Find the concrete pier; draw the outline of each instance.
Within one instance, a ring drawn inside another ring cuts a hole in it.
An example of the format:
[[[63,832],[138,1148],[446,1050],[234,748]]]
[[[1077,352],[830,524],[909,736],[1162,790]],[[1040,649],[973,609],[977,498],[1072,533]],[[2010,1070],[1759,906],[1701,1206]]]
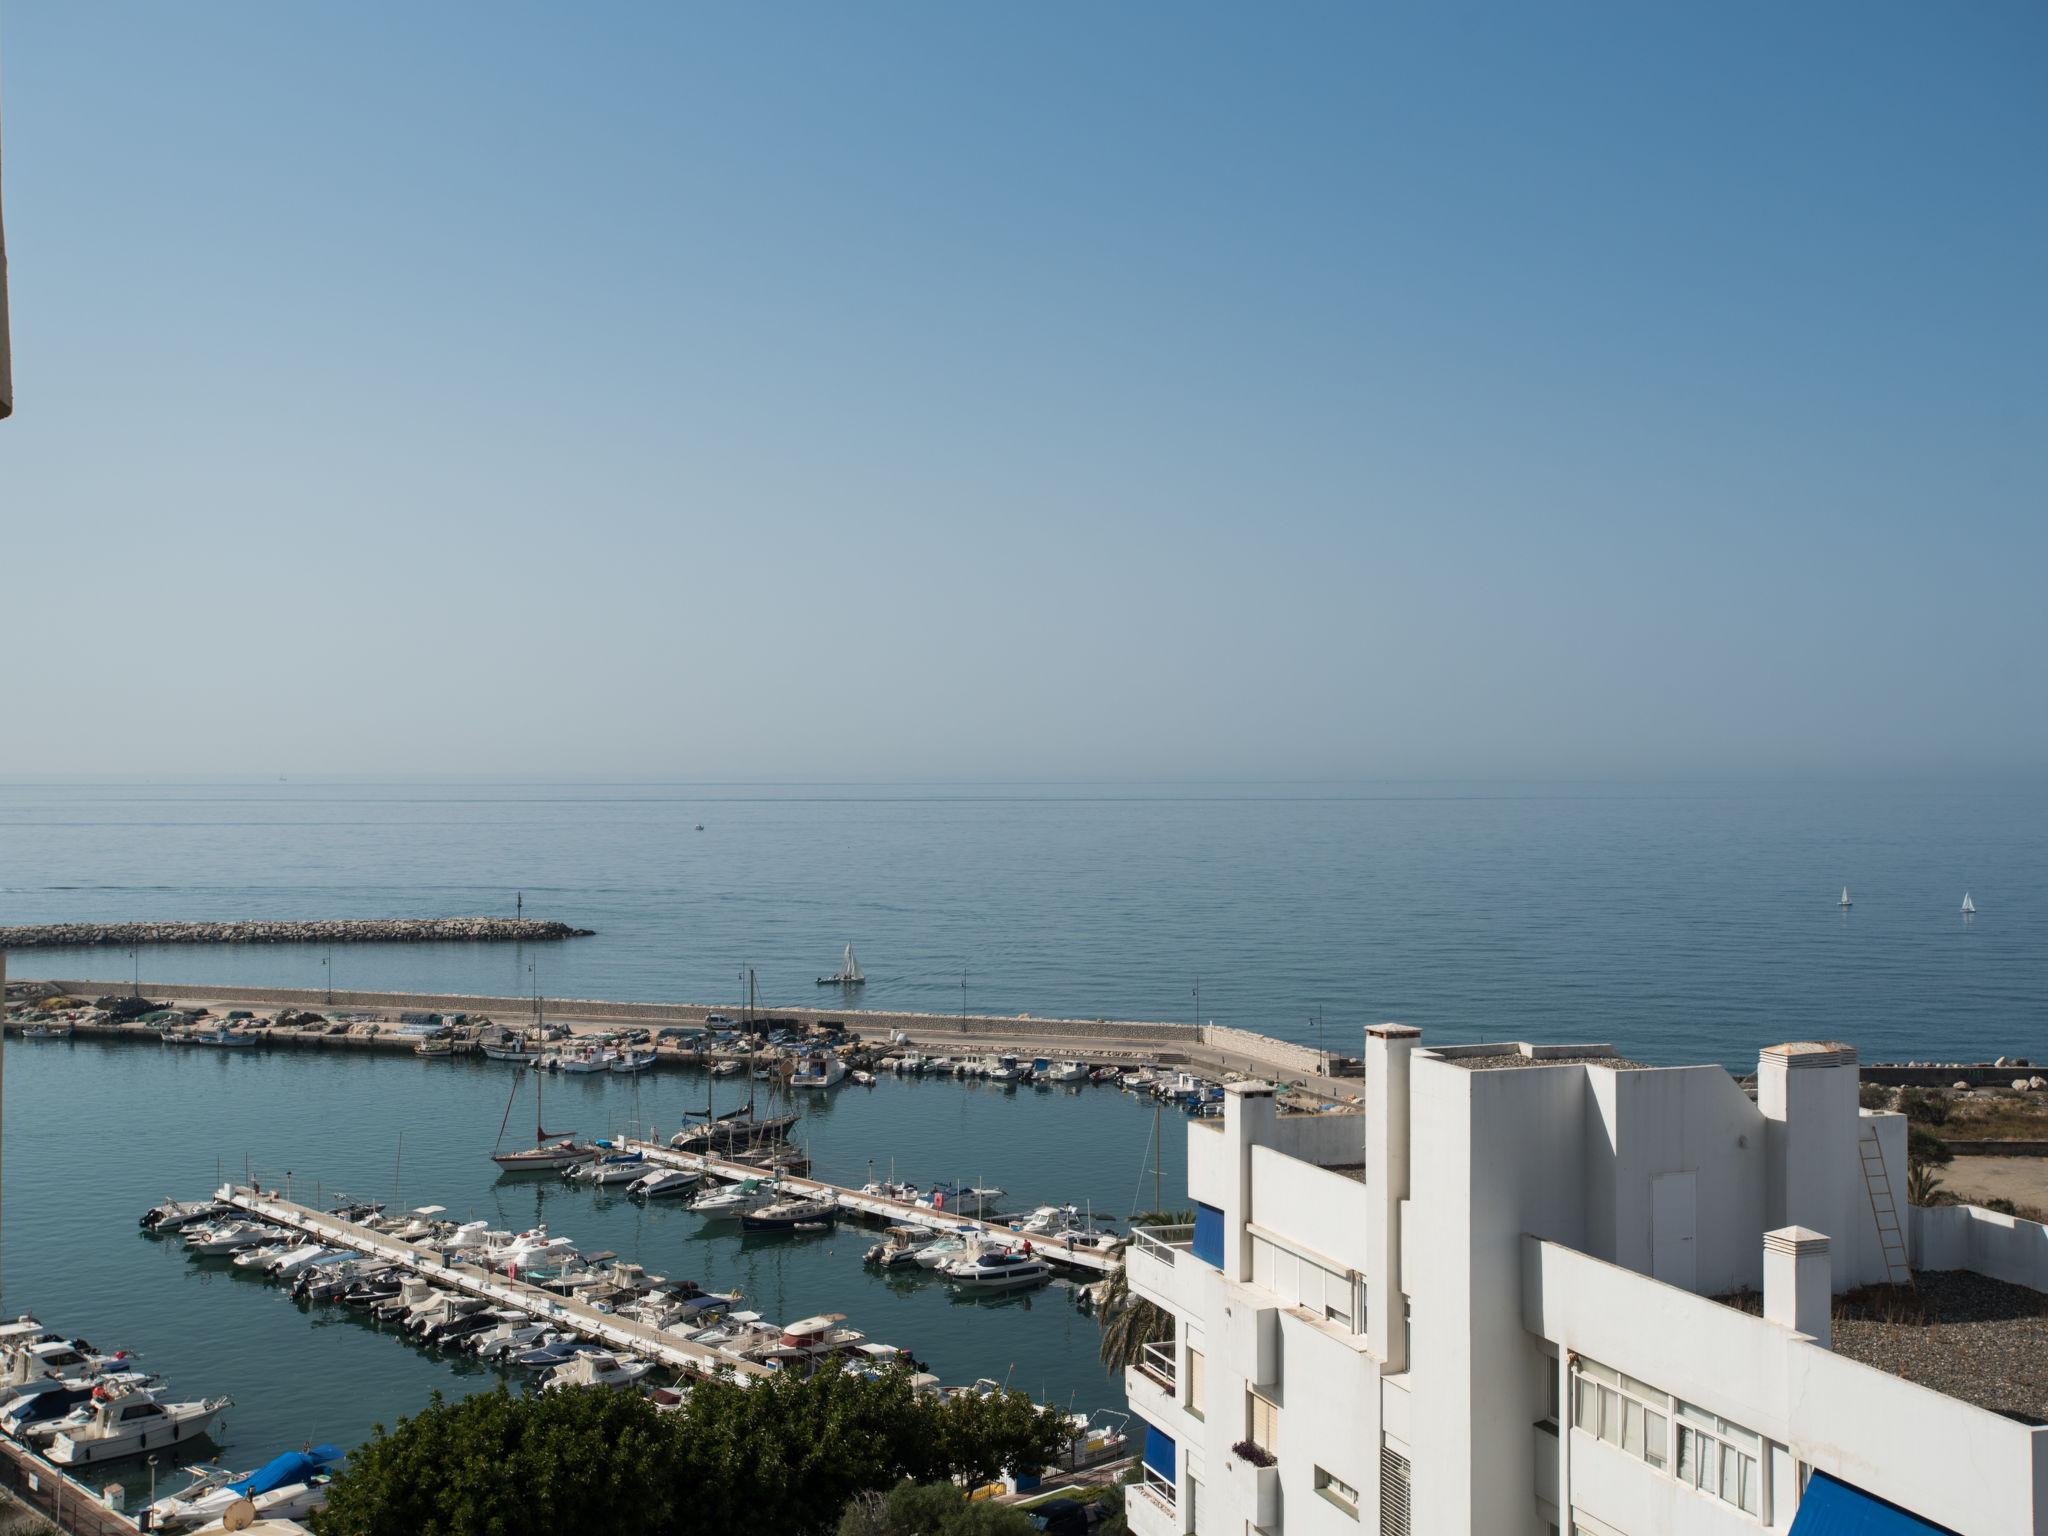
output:
[[[155,922],[0,925],[0,947],[11,949],[209,944],[306,944],[469,942],[546,942],[590,935],[595,932],[552,921],[473,916],[394,920],[244,920],[213,922]]]

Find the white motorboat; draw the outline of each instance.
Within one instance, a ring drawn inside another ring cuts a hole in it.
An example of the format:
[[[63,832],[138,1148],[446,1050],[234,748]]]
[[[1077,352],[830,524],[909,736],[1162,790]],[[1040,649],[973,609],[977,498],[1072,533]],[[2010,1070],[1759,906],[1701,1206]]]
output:
[[[231,1256],[234,1267],[245,1269],[267,1269],[271,1263],[298,1246],[296,1238],[286,1237],[280,1240],[237,1251]]]
[[[589,1046],[577,1051],[558,1054],[554,1059],[555,1068],[560,1072],[574,1074],[590,1074],[606,1071],[610,1064],[611,1052],[596,1046]]]
[[[864,1265],[885,1270],[917,1267],[918,1254],[933,1241],[929,1233],[920,1228],[908,1226],[890,1226],[886,1231],[884,1240],[870,1247],[864,1255]]]
[[[645,1071],[654,1066],[657,1060],[657,1053],[651,1049],[643,1051],[621,1051],[608,1064],[608,1071],[618,1074],[632,1074]]]
[[[935,1211],[974,1216],[988,1216],[1006,1191],[995,1186],[973,1186],[962,1188],[952,1184],[943,1183],[934,1185],[917,1203]]]
[[[1057,1084],[1069,1084],[1085,1082],[1089,1077],[1089,1069],[1085,1063],[1072,1060],[1064,1060],[1052,1065],[1044,1080]]]
[[[74,1036],[76,1027],[74,1020],[64,1019],[60,1021],[45,1020],[26,1026],[20,1031],[23,1040],[69,1039]]]
[[[324,1505],[329,1476],[326,1469],[343,1455],[339,1447],[327,1443],[300,1451],[287,1451],[255,1471],[239,1476],[226,1472],[209,1473],[177,1495],[160,1499],[148,1508],[150,1530],[179,1530],[221,1520],[237,1501],[249,1500],[258,1519],[294,1520]]]
[[[523,1233],[496,1249],[491,1256],[494,1267],[509,1275],[537,1268],[558,1268],[580,1258],[580,1251],[570,1239],[550,1235],[544,1226]]]
[[[961,1228],[954,1235],[937,1238],[918,1250],[913,1259],[919,1267],[938,1270],[965,1257],[978,1237],[978,1229]]]
[[[289,1235],[279,1228],[267,1223],[237,1220],[211,1226],[196,1226],[185,1230],[184,1239],[186,1246],[200,1256],[218,1256],[236,1253],[246,1248],[274,1243]]]
[[[696,1170],[664,1167],[657,1167],[652,1171],[645,1173],[630,1185],[627,1192],[630,1196],[641,1199],[663,1198],[685,1195],[701,1182],[703,1175]]]
[[[106,1373],[126,1370],[135,1358],[123,1351],[111,1356],[96,1355],[76,1341],[65,1340],[44,1332],[32,1319],[26,1319],[33,1331],[7,1346],[0,1360],[0,1403],[62,1387],[90,1385]]]
[[[737,1219],[775,1203],[782,1198],[772,1181],[750,1179],[710,1191],[691,1200],[687,1208],[692,1212],[713,1220]]]
[[[627,1386],[647,1375],[655,1368],[649,1361],[599,1352],[584,1352],[551,1369],[541,1385],[544,1392],[576,1387],[603,1386]]]
[[[790,1085],[795,1088],[822,1089],[833,1087],[845,1080],[847,1073],[846,1065],[836,1054],[826,1052],[803,1058],[790,1080]]]
[[[822,986],[838,985],[848,987],[864,985],[865,978],[855,958],[853,947],[850,943],[845,946],[841,968],[837,974],[817,977],[817,985]]]
[[[573,1181],[601,1186],[634,1182],[649,1170],[643,1154],[636,1152],[625,1153],[611,1152],[571,1169],[566,1177]]]
[[[851,1078],[858,1086],[873,1087],[876,1083],[875,1075],[871,1072],[866,1070],[856,1070],[851,1073]]]
[[[161,1451],[205,1436],[231,1400],[223,1397],[178,1403],[161,1403],[149,1387],[96,1391],[93,1404],[61,1423],[45,1455],[55,1464],[69,1466],[109,1461],[150,1451]]]
[[[1017,1082],[1023,1075],[1025,1070],[1014,1055],[1001,1055],[987,1063],[983,1074],[988,1080],[1001,1083]]]
[[[335,1248],[315,1243],[302,1243],[286,1249],[272,1258],[266,1266],[266,1273],[279,1280],[288,1280],[306,1266],[347,1255],[350,1250]]]
[[[716,1062],[710,1069],[710,1075],[714,1077],[730,1077],[738,1074],[745,1070],[745,1064],[741,1059],[727,1058]]]
[[[218,1200],[187,1202],[167,1200],[145,1212],[139,1223],[144,1229],[159,1233],[168,1233],[222,1216],[233,1209]]]
[[[485,1361],[495,1361],[511,1354],[537,1346],[552,1330],[548,1324],[517,1314],[511,1314],[495,1326],[476,1335],[467,1341],[464,1347]]]
[[[1019,1289],[1044,1283],[1052,1277],[1052,1267],[1043,1259],[1016,1249],[980,1247],[946,1266],[943,1271],[949,1282],[967,1290],[998,1291]]]

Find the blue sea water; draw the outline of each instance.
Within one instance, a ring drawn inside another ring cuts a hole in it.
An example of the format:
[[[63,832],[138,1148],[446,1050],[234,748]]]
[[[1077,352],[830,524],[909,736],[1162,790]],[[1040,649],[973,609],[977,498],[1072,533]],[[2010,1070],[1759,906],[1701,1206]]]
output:
[[[2048,791],[2037,785],[1130,787],[993,788],[257,783],[0,785],[0,922],[174,918],[415,916],[525,909],[598,930],[594,938],[540,946],[347,946],[330,952],[339,986],[730,1002],[751,963],[768,1002],[807,1003],[849,939],[869,972],[863,1006],[948,1011],[973,1011],[1181,1020],[1202,1017],[1353,1051],[1364,1023],[1402,1018],[1435,1039],[1608,1040],[1640,1060],[1753,1063],[1759,1045],[1790,1038],[1845,1037],[1869,1058],[2048,1055]],[[910,1348],[953,1383],[993,1376],[1087,1410],[1122,1400],[1064,1286],[996,1303],[955,1302],[941,1284],[870,1276],[859,1263],[866,1231],[763,1240],[704,1234],[686,1213],[551,1183],[499,1184],[487,1159],[510,1080],[491,1065],[284,1052],[207,1053],[84,1041],[11,1044],[5,1083],[5,1304],[107,1346],[139,1348],[179,1393],[233,1393],[223,1454],[244,1466],[311,1438],[352,1442],[442,1392],[492,1385],[492,1374],[423,1354],[335,1309],[302,1310],[256,1281],[136,1232],[136,1215],[163,1196],[193,1197],[244,1168],[298,1193],[340,1190],[524,1226],[537,1221],[668,1274],[741,1289],[771,1318],[838,1310],[873,1337]],[[1151,1202],[1152,1109],[1108,1089],[1007,1092],[978,1084],[888,1080],[811,1105],[804,1129],[822,1173],[858,1184],[873,1171],[1000,1183],[1019,1205],[1069,1199],[1120,1215]],[[11,974],[321,986],[325,950],[256,947],[14,953]],[[590,1132],[678,1120],[705,1092],[698,1074],[551,1082],[548,1121]],[[1160,1181],[1170,1204],[1183,1188],[1184,1130],[1167,1118]],[[114,1468],[134,1493],[148,1471]],[[1966,888],[1982,915],[1958,916]]]
[[[1875,1057],[2038,1052],[2048,990],[2048,787],[2038,783],[1699,785],[759,786],[258,782],[0,786],[0,922],[141,918],[416,916],[525,909],[597,930],[596,938],[543,946],[344,947],[330,956],[340,986],[720,1002],[738,998],[741,967],[754,965],[767,1003],[813,1003],[848,940],[871,978],[858,1002],[872,1008],[1181,1020],[1202,1017],[1355,1052],[1363,1023],[1400,1018],[1437,1039],[1606,1040],[1643,1060],[1751,1063],[1763,1043],[1840,1035]],[[327,950],[254,947],[144,951],[143,978],[322,986]],[[15,975],[130,975],[125,953],[28,951],[13,957]],[[1958,912],[1967,889],[1981,914],[1966,924]]]

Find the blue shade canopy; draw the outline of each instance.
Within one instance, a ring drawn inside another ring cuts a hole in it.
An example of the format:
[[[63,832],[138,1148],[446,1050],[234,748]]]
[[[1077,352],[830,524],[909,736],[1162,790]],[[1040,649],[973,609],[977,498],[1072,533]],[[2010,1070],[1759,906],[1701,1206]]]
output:
[[[1220,1209],[1197,1202],[1192,1251],[1195,1257],[1219,1269],[1223,1266],[1224,1235],[1223,1230],[1223,1215]]]
[[[1957,1536],[1950,1528],[1934,1524],[1819,1471],[1812,1473],[1792,1527],[1792,1536]]]
[[[1171,1482],[1176,1478],[1176,1444],[1172,1438],[1156,1427],[1148,1426],[1142,1460],[1146,1466]]]

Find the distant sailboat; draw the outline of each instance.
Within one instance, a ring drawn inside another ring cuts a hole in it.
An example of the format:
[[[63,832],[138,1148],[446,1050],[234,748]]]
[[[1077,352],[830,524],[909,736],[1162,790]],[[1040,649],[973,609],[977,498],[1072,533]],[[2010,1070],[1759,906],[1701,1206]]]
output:
[[[855,986],[864,984],[865,979],[855,958],[853,947],[850,943],[845,947],[841,971],[834,975],[817,977],[817,985],[824,986],[832,985]]]
[[[1970,894],[1966,892],[1962,902],[1961,913],[1967,917],[1976,915],[1976,908]]]
[[[1853,905],[1846,885],[1842,891],[1839,906],[1843,909],[1848,909]]]

